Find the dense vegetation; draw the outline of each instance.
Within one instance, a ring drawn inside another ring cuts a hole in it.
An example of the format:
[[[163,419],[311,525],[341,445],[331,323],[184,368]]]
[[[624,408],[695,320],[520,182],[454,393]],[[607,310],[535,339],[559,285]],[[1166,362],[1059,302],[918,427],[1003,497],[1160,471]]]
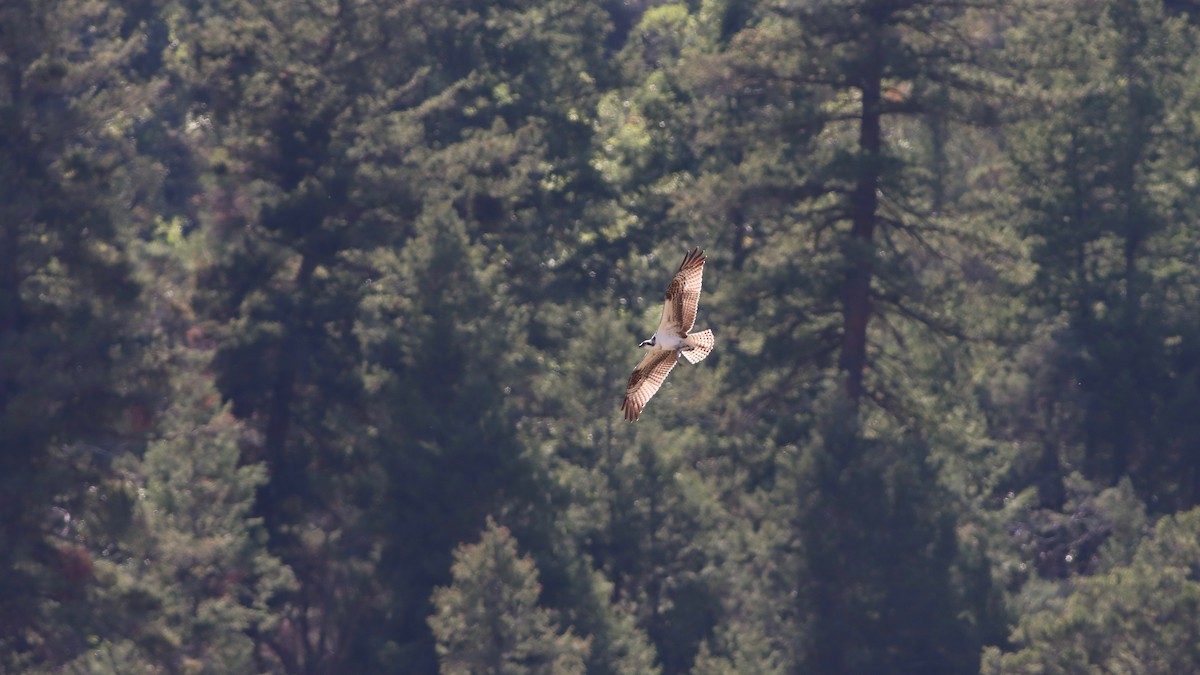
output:
[[[1200,14],[1188,3],[1157,0],[596,0],[4,0],[0,15],[0,672],[137,673],[967,673],[1200,672]],[[667,278],[693,244],[709,254],[698,328],[715,328],[718,349],[700,366],[680,366],[635,426],[618,412],[625,381],[657,319]]]

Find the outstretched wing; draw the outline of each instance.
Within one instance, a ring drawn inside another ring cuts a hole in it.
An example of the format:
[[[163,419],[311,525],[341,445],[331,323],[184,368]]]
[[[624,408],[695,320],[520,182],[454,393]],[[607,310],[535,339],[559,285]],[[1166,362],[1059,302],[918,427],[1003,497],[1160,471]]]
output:
[[[673,332],[684,338],[692,328],[695,322],[703,275],[703,268],[706,258],[702,250],[696,247],[686,255],[680,267],[668,287],[665,295],[664,308],[658,332],[662,333]]]
[[[636,367],[629,380],[622,406],[626,420],[632,422],[637,420],[646,404],[659,389],[677,362],[677,353],[673,350],[649,352]]]

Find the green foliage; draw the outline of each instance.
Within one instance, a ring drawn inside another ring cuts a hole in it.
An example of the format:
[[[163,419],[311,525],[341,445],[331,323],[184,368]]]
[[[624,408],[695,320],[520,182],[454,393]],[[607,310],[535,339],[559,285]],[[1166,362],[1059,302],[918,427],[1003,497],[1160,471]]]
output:
[[[630,336],[620,314],[607,310],[585,309],[563,317],[563,330],[573,335],[560,357],[547,357],[533,393],[539,407],[523,418],[521,439],[533,467],[546,475],[546,492],[519,512],[530,535],[523,540],[537,545],[547,603],[559,608],[578,630],[592,640],[586,669],[597,673],[656,672],[657,655],[647,633],[651,607],[662,607],[664,571],[657,564],[641,558],[649,539],[662,531],[662,519],[675,508],[666,508],[654,519],[643,520],[647,503],[641,459],[652,461],[646,447],[634,458],[634,449],[626,444],[630,434],[618,417],[593,415],[590,411],[617,409],[621,392],[611,390],[611,383],[628,377]],[[675,492],[658,498],[674,501],[679,496]],[[672,528],[662,533],[674,537]],[[648,480],[663,480],[660,474]]]
[[[93,672],[122,672],[133,667],[163,672],[216,673],[259,670],[266,656],[251,637],[273,630],[280,619],[276,612],[295,583],[291,571],[267,551],[265,529],[252,512],[256,490],[268,480],[261,464],[241,465],[240,443],[245,442],[248,431],[232,417],[203,373],[187,370],[173,382],[173,404],[161,420],[164,437],[149,444],[142,462],[124,467],[127,488],[135,501],[131,525],[119,544],[107,544],[95,566],[108,618],[89,640],[96,646],[77,664]]]
[[[1079,445],[1084,455],[1077,460],[1088,477],[1111,483],[1128,473],[1144,497],[1153,494],[1164,510],[1194,505],[1193,483],[1160,479],[1192,472],[1191,460],[1177,453],[1180,441],[1168,428],[1187,429],[1165,421],[1192,404],[1195,358],[1179,336],[1195,334],[1195,314],[1179,310],[1196,287],[1192,275],[1164,277],[1174,260],[1191,255],[1191,244],[1181,246],[1180,232],[1192,228],[1195,206],[1181,197],[1200,160],[1192,151],[1194,93],[1189,85],[1196,31],[1182,19],[1166,17],[1159,2],[1119,1],[1052,8],[1014,35],[1014,46],[1032,67],[1028,92],[1034,101],[1026,117],[1013,125],[1011,149],[1020,204],[1014,215],[1030,241],[1038,274],[1029,296],[1050,323],[1062,325],[1053,338],[1058,351],[1040,365],[1055,372],[1053,389],[1030,392],[1081,418],[1058,443]]]
[[[852,412],[834,404],[798,464],[796,493],[801,503],[796,517],[803,564],[800,596],[811,615],[802,659],[809,669],[825,672],[969,672],[978,666],[978,640],[964,619],[969,611],[952,579],[957,545],[953,521],[920,438],[865,433]]]
[[[121,410],[141,390],[138,373],[137,327],[129,325],[138,292],[126,250],[139,193],[155,187],[142,171],[149,162],[138,155],[128,135],[140,120],[152,114],[153,87],[130,71],[139,50],[136,34],[140,18],[106,2],[11,2],[0,8],[0,183],[0,392],[0,599],[0,670],[23,663],[68,658],[77,645],[58,642],[80,589],[61,595],[65,589],[86,581],[86,573],[63,584],[56,566],[73,566],[74,554],[51,536],[58,514],[75,512],[121,438]]]
[[[468,242],[463,222],[448,208],[425,214],[417,222],[417,235],[399,252],[379,250],[371,263],[380,276],[371,283],[364,302],[364,312],[356,328],[367,360],[365,373],[374,450],[374,477],[365,478],[380,491],[370,525],[379,531],[405,534],[378,541],[379,575],[407,610],[392,615],[394,644],[432,656],[432,643],[420,625],[433,584],[444,580],[454,546],[478,529],[483,514],[499,511],[509,499],[525,496],[530,475],[516,440],[511,403],[527,385],[520,331],[522,314],[512,309],[505,291],[501,265],[486,259],[483,247]]]
[[[0,5],[0,661],[3,672],[593,672],[598,673],[973,672],[1021,672],[1192,671],[1194,507],[1200,494],[1198,208],[1196,18],[1158,0],[977,2],[545,1],[225,0],[15,0]],[[697,327],[715,329],[718,349],[703,364],[677,368],[636,426],[620,420],[621,389],[659,315],[663,283],[692,244],[710,255]]]
[[[490,519],[479,544],[461,546],[456,552],[452,572],[454,584],[436,589],[433,599],[436,613],[428,619],[437,639],[441,673],[448,675],[475,673],[518,674],[533,673],[583,673],[589,643],[568,630],[560,633],[552,614],[538,605],[539,588],[536,567],[532,559],[518,557],[517,544],[508,531]]]
[[[1062,596],[1051,599],[1045,608],[1022,617],[1011,638],[1016,648],[1005,655],[994,649],[985,654],[983,673],[1058,674],[1100,672],[1138,672],[1161,673],[1190,672],[1200,666],[1199,640],[1193,618],[1200,602],[1200,582],[1196,579],[1195,562],[1200,553],[1200,511],[1194,510],[1163,518],[1139,547],[1128,564],[1119,565],[1101,574],[1075,580]]]

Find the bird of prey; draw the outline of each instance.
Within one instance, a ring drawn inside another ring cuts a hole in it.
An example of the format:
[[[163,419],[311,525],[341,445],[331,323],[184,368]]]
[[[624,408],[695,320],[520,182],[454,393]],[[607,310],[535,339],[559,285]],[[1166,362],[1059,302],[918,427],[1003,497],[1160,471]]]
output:
[[[658,328],[651,338],[640,343],[640,347],[648,352],[636,367],[628,382],[622,406],[626,420],[632,422],[637,420],[648,401],[660,388],[681,354],[692,364],[700,362],[712,351],[715,343],[712,330],[690,333],[695,321],[701,289],[705,255],[698,247],[688,252],[666,291],[663,311]]]

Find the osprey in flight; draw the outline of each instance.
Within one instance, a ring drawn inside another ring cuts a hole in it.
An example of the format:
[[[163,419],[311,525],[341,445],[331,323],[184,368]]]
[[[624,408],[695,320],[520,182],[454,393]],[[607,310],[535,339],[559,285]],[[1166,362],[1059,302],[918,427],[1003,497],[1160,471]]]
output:
[[[703,268],[706,258],[698,247],[688,252],[666,291],[663,311],[658,328],[651,338],[640,343],[640,347],[649,351],[633,372],[628,382],[622,407],[626,421],[637,421],[648,400],[657,392],[675,365],[680,354],[692,364],[700,362],[712,351],[715,343],[711,329],[689,334],[694,324],[702,285]]]

